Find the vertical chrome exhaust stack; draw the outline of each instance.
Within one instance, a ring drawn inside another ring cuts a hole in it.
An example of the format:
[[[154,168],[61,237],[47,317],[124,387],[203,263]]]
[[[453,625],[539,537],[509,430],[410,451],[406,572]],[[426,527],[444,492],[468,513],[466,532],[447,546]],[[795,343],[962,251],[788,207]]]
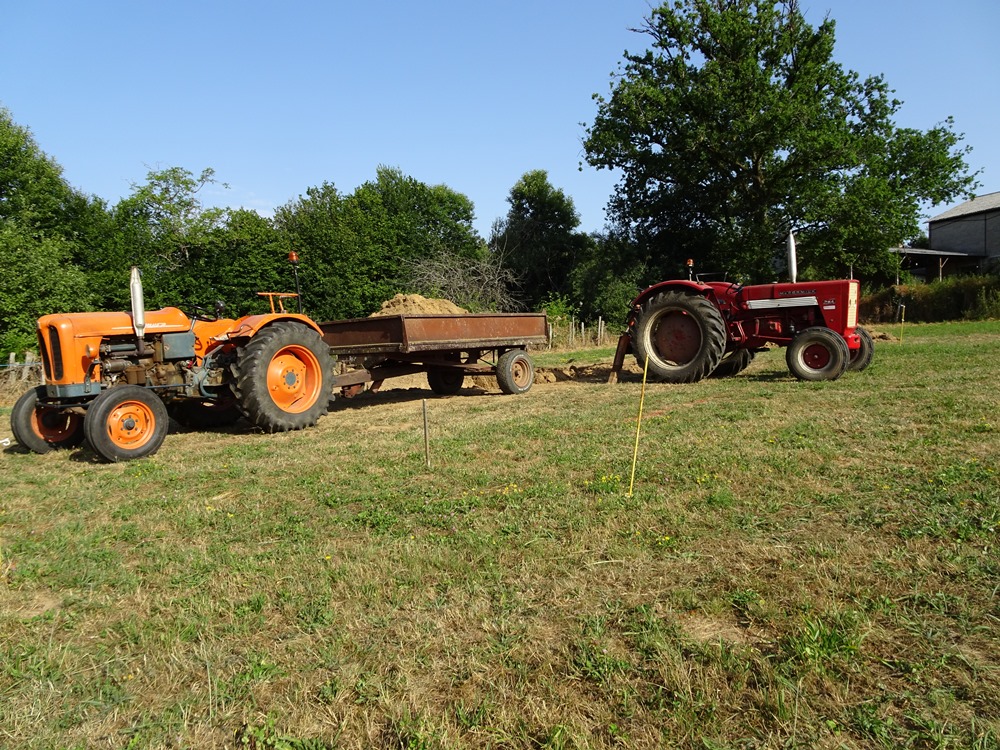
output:
[[[796,245],[794,236],[794,232],[790,229],[787,240],[787,259],[789,275],[791,283],[796,283],[797,279],[797,268]]]
[[[133,325],[137,339],[137,346],[140,357],[145,353],[144,342],[144,335],[145,325],[143,291],[140,273],[138,267],[132,267],[130,278],[130,288],[131,304]]]

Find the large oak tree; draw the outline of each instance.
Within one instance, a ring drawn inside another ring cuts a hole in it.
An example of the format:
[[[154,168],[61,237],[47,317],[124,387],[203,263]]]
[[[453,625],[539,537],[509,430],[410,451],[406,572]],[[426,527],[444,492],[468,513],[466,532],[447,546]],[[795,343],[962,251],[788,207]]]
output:
[[[806,22],[795,0],[678,0],[654,9],[640,30],[652,43],[642,54],[626,54],[607,99],[597,95],[598,113],[585,138],[586,159],[594,167],[620,170],[621,178],[609,208],[613,217],[647,248],[650,269],[665,276],[676,275],[685,257],[694,257],[703,270],[726,270],[750,280],[771,280],[774,276],[774,256],[791,228],[800,233],[801,266],[815,274],[844,275],[851,265],[856,272],[876,274],[890,266],[888,249],[918,235],[921,207],[952,200],[975,187],[964,158],[967,153],[949,119],[926,131],[898,127],[893,120],[901,105],[881,75],[863,78],[834,60],[835,22],[828,18],[815,29]]]

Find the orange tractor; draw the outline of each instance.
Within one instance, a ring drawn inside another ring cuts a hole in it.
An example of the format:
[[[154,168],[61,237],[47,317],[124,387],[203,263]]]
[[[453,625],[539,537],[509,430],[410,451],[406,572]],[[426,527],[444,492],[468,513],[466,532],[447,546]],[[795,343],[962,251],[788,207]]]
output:
[[[17,442],[40,454],[57,447],[73,447],[85,440],[102,459],[114,462],[155,454],[167,434],[170,416],[185,426],[202,427],[228,425],[243,416],[263,431],[276,432],[301,429],[313,425],[327,411],[333,360],[316,323],[304,315],[284,311],[281,298],[295,295],[269,294],[272,312],[230,320],[205,314],[190,318],[173,306],[147,313],[143,309],[141,283],[137,270],[132,269],[132,314],[117,312],[52,314],[38,320],[38,336],[46,383],[23,394],[12,409],[11,428]]]
[[[322,323],[284,309],[282,300],[298,294],[260,293],[271,300],[271,313],[226,319],[203,312],[191,318],[175,307],[145,312],[139,273],[133,268],[131,282],[132,312],[58,313],[40,318],[36,327],[46,383],[23,394],[11,413],[11,428],[17,442],[37,454],[86,443],[105,461],[114,462],[139,458],[156,453],[168,432],[170,418],[191,429],[224,426],[243,418],[264,432],[281,432],[311,427],[326,413],[335,388],[348,398],[370,384],[373,392],[387,379],[425,371],[430,389],[443,397],[459,392],[466,376],[493,374],[503,394],[525,393],[534,382],[534,369],[526,347],[546,343],[547,322],[544,314],[400,315]],[[334,356],[362,366],[334,375]]]

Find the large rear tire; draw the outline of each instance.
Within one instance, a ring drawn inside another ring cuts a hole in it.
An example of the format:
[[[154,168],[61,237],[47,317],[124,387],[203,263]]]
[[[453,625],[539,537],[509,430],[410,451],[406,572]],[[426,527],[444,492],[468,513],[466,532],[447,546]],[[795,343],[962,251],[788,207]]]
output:
[[[231,426],[243,416],[232,395],[218,399],[183,399],[175,401],[168,405],[168,415],[185,428],[196,430],[217,428]]]
[[[87,409],[84,421],[84,430],[87,442],[97,455],[107,462],[117,462],[141,458],[156,453],[164,441],[169,429],[169,418],[166,407],[160,398],[147,388],[135,385],[122,385],[109,388],[96,397]]]
[[[639,365],[644,366],[647,359],[649,371],[660,380],[673,383],[688,383],[702,380],[716,369],[723,356],[727,339],[725,323],[718,308],[707,299],[699,295],[678,291],[666,291],[653,297],[644,305],[633,334],[633,345]]]
[[[841,376],[847,368],[850,357],[850,352],[845,341],[841,335],[829,328],[818,326],[805,329],[796,336],[786,350],[786,362],[791,373],[800,380],[809,381],[818,381],[835,380]]]
[[[77,447],[84,440],[83,419],[81,415],[44,405],[41,400],[46,396],[46,386],[38,386],[22,394],[13,407],[10,420],[12,433],[16,441],[24,447],[36,453],[43,454],[55,449]]]
[[[724,378],[734,376],[746,369],[752,362],[755,356],[754,350],[748,349],[737,349],[728,353],[724,356],[715,370],[711,373],[711,377],[716,378]]]
[[[246,345],[238,350],[233,387],[240,409],[252,424],[267,432],[279,432],[303,429],[313,425],[327,412],[331,393],[333,362],[327,346],[316,331],[302,324],[284,321],[272,324],[258,332]]]
[[[861,371],[867,368],[871,364],[874,354],[874,340],[870,333],[863,327],[858,326],[855,330],[860,339],[861,345],[857,350],[850,352],[849,363],[847,369],[853,371]]]

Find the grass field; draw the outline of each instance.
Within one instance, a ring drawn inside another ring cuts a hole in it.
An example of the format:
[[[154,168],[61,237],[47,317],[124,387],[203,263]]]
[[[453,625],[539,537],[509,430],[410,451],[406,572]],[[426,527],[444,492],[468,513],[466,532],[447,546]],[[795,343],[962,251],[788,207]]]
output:
[[[615,387],[582,377],[541,385],[516,398],[474,388],[447,399],[414,388],[341,402],[316,428],[293,434],[173,431],[156,457],[107,466],[83,450],[36,455],[7,447],[0,457],[0,746],[13,748],[324,747],[466,748],[1000,748],[1000,387],[1000,322],[907,326],[904,341],[878,341],[873,366],[830,383],[799,383],[787,373],[782,351],[761,354],[747,372],[733,379],[647,387],[634,493],[628,494],[641,384],[634,374]],[[541,365],[566,369],[611,360],[608,349],[538,356]],[[431,468],[424,463],[422,399],[429,412]],[[0,418],[0,438],[8,436],[9,401]]]

